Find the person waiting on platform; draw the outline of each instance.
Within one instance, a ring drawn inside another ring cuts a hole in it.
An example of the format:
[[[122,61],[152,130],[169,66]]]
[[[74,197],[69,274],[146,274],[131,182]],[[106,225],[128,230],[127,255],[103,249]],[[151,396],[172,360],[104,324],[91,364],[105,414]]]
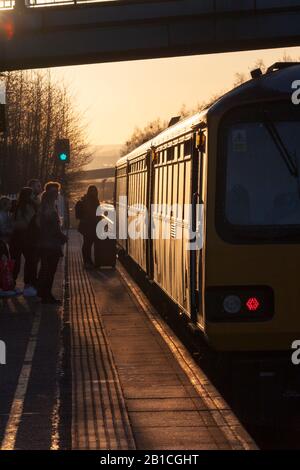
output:
[[[0,197],[0,261],[3,255],[9,258],[8,244],[13,231],[13,222],[11,212],[12,200],[5,196]]]
[[[31,179],[28,183],[28,187],[32,188],[33,193],[32,198],[33,201],[36,206],[37,210],[39,208],[41,200],[42,187],[41,182],[37,179]]]
[[[55,298],[52,293],[52,287],[59,260],[63,256],[62,247],[67,240],[67,236],[63,233],[61,229],[59,217],[56,206],[56,202],[60,187],[59,183],[51,183],[52,185],[51,190],[45,190],[42,196],[40,209],[38,216],[38,222],[40,229],[40,249],[41,265],[38,280],[38,294],[44,304],[58,304],[61,302]]]
[[[45,192],[51,192],[55,193],[56,197],[55,199],[55,203],[57,202],[57,198],[58,198],[61,187],[60,183],[51,181],[45,184],[44,189]]]
[[[21,294],[21,290],[16,287],[15,281],[13,275],[14,262],[10,256],[9,243],[13,230],[13,219],[11,210],[12,208],[12,200],[6,196],[0,197],[0,275],[0,297],[12,297]]]
[[[92,259],[91,253],[92,247],[96,240],[96,228],[98,220],[99,219],[96,215],[97,209],[99,205],[98,190],[96,186],[90,185],[88,188],[87,192],[77,203],[75,207],[76,218],[80,220],[78,230],[83,236],[83,241],[82,250],[83,260],[86,268],[90,268],[94,266]]]
[[[10,253],[12,258],[15,262],[14,271],[14,279],[16,281],[20,271],[21,263],[21,256],[23,255],[25,259],[24,270],[24,288],[23,295],[26,297],[33,297],[37,295],[36,285],[37,279],[37,252],[36,248],[38,241],[38,228],[36,224],[36,215],[37,211],[36,206],[33,200],[33,190],[29,187],[24,187],[20,192],[15,211],[14,220],[14,229],[10,243]]]

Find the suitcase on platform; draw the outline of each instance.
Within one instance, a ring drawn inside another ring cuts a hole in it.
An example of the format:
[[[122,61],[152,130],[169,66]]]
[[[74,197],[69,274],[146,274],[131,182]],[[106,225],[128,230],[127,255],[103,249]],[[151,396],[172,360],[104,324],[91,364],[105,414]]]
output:
[[[116,264],[116,239],[108,239],[103,240],[97,239],[94,245],[94,262],[95,266],[100,268],[103,267],[110,267],[114,268]]]

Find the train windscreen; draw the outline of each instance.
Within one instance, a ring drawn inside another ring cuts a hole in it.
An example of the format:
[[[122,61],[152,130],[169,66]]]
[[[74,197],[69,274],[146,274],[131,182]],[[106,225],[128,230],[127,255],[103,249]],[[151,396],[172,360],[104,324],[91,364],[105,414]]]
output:
[[[253,227],[270,226],[291,226],[300,225],[300,121],[272,121],[267,119],[262,121],[252,122],[244,122],[234,123],[227,128],[227,153],[225,201],[225,216],[228,223],[233,225]]]

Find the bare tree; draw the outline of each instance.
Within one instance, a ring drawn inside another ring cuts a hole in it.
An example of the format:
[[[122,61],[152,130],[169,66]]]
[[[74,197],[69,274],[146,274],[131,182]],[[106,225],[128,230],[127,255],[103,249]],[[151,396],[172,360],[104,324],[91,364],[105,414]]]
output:
[[[141,129],[137,127],[135,128],[133,133],[127,142],[126,142],[121,150],[121,155],[125,155],[135,148],[153,138],[157,135],[164,129],[167,127],[167,123],[163,122],[159,119],[149,122],[145,127]]]
[[[67,168],[67,178],[73,179],[75,174],[92,158],[85,132],[86,127],[82,117],[75,107],[68,90],[65,85],[54,81],[49,71],[17,71],[4,73],[7,95],[7,131],[0,139],[0,157],[1,192],[17,192],[31,178],[39,178],[43,182],[51,178],[60,179],[62,172],[62,165],[53,157],[56,138],[69,138],[71,146],[71,161]]]

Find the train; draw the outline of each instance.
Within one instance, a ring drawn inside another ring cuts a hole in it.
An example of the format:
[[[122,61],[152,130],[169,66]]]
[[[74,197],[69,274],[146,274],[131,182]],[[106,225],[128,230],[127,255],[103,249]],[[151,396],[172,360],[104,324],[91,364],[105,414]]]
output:
[[[259,69],[253,70],[251,79],[225,94],[202,111],[172,125],[155,137],[118,160],[115,170],[115,200],[117,220],[125,214],[128,224],[138,217],[140,221],[146,220],[146,212],[151,215],[143,236],[133,237],[117,234],[118,249],[143,272],[147,280],[158,287],[177,308],[178,313],[201,335],[214,351],[290,351],[294,341],[300,339],[300,291],[298,275],[300,268],[300,107],[299,102],[300,64],[283,62],[272,65],[264,73]],[[202,243],[194,249],[189,249],[191,225],[195,230],[191,231]],[[158,236],[152,237],[152,224]],[[170,236],[162,236],[166,227]],[[183,210],[172,210],[174,206]]]

